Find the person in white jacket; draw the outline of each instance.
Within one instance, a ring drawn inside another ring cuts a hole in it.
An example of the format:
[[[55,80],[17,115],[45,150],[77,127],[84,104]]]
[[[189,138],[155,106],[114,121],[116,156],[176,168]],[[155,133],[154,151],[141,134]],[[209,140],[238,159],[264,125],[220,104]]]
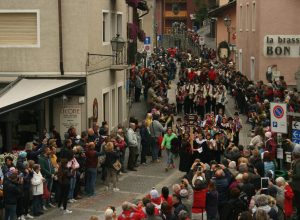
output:
[[[31,179],[32,189],[33,198],[32,207],[33,215],[36,216],[43,214],[42,209],[42,204],[43,186],[43,182],[45,182],[45,177],[44,179],[40,171],[40,166],[39,164],[35,164],[33,167],[33,178]]]

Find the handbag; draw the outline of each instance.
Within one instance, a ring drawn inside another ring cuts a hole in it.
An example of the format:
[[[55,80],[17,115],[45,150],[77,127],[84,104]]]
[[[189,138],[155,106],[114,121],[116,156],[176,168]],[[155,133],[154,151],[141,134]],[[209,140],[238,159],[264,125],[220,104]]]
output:
[[[117,171],[119,171],[120,170],[122,166],[119,160],[116,160],[113,164],[113,168]]]
[[[47,184],[45,181],[43,184],[43,192],[42,199],[47,200],[50,198],[50,193],[48,189]]]

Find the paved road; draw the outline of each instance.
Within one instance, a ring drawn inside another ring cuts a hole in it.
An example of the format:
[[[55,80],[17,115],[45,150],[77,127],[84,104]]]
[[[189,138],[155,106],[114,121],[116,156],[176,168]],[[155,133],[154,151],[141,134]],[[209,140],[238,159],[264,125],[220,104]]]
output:
[[[103,213],[108,205],[116,206],[119,214],[121,210],[120,207],[123,201],[133,201],[142,197],[150,191],[152,187],[156,187],[159,191],[164,185],[169,187],[175,183],[177,183],[184,174],[176,169],[165,172],[164,170],[166,162],[162,160],[162,162],[139,167],[137,172],[131,172],[124,174],[119,178],[118,187],[120,188],[120,192],[105,191],[103,184],[98,175],[96,196],[81,199],[74,203],[68,205],[68,208],[74,212],[71,214],[63,215],[61,211],[56,208],[54,208],[46,212],[46,214],[36,219],[56,219],[65,220],[69,219],[76,220],[83,220],[88,219],[92,215],[96,215],[100,217],[100,219],[104,219]],[[146,110],[147,110],[144,102],[133,103],[129,116],[133,116],[141,120],[144,118]],[[244,125],[243,129],[240,134],[241,144],[249,144],[248,130],[250,129],[248,125]],[[171,85],[171,89],[169,90],[168,97],[171,103],[176,101],[175,100],[176,79]],[[234,106],[234,102],[232,98],[229,98],[229,102],[227,105],[226,115],[233,115],[235,111]],[[178,168],[178,158],[175,160]],[[152,159],[148,158],[148,162]],[[244,117],[241,118],[245,121]]]

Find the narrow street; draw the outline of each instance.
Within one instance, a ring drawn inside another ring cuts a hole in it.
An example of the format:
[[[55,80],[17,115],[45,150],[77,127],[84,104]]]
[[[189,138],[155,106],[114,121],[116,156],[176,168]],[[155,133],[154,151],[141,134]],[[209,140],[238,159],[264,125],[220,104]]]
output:
[[[167,186],[170,188],[174,183],[178,183],[184,174],[177,169],[179,161],[179,158],[175,159],[176,168],[167,172],[164,171],[166,162],[165,161],[166,156],[165,154],[160,163],[151,163],[147,165],[140,165],[137,172],[129,172],[119,176],[118,188],[120,188],[120,192],[106,191],[101,179],[101,175],[98,175],[96,196],[90,197],[85,197],[72,204],[68,204],[68,207],[73,211],[71,219],[76,220],[88,219],[92,215],[100,216],[100,220],[104,218],[104,212],[107,206],[115,206],[117,209],[117,213],[121,213],[121,206],[124,201],[129,201],[133,202],[136,200],[141,198],[150,192],[153,186],[159,191],[163,186]],[[131,105],[130,116],[136,117],[139,121],[143,120],[147,110],[145,102],[143,101]],[[48,210],[45,215],[36,219],[57,219],[58,217],[62,220],[70,219],[70,215],[62,215],[62,212],[56,208]],[[249,135],[250,131],[250,126],[244,123],[246,120],[246,116],[241,116],[242,122],[243,120],[243,128],[240,134],[240,143],[244,145],[248,145],[250,141]],[[171,83],[171,87],[168,91],[168,97],[171,103],[175,103],[176,99],[175,92],[177,79]],[[226,106],[226,115],[233,116],[235,109],[234,99],[229,96],[228,104]],[[152,157],[148,157],[148,161],[150,161]],[[126,154],[128,157],[128,149]]]

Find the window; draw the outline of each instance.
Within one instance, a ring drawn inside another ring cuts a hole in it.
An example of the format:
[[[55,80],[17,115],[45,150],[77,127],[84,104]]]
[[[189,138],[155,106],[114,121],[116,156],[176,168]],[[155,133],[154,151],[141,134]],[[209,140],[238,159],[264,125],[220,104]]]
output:
[[[110,41],[110,35],[109,31],[110,27],[109,20],[109,13],[107,12],[103,12],[103,22],[102,20],[103,24],[102,35],[103,43],[105,43],[106,41],[106,43]]]
[[[118,123],[121,124],[123,123],[123,87],[121,86],[119,87],[118,88]]]
[[[117,16],[117,34],[122,35],[122,14],[118,13]]]
[[[252,31],[255,31],[256,25],[255,27],[256,19],[256,5],[255,1],[253,2],[252,3]]]
[[[111,33],[111,39],[116,36],[116,30],[117,26],[116,19],[116,15],[115,13],[111,13],[111,23],[110,25],[111,29],[110,27]]]
[[[240,6],[239,21],[239,28],[241,32],[243,29],[243,7],[241,4]]]
[[[109,122],[110,118],[109,107],[110,103],[109,102],[109,93],[104,93],[103,96],[103,120]]]
[[[246,9],[246,15],[245,16],[246,22],[245,26],[246,25],[245,29],[247,30],[245,31],[249,31],[249,5],[247,2]]]
[[[40,21],[39,16],[39,10],[0,10],[0,47],[40,47],[40,29],[39,25]]]
[[[117,120],[116,121],[117,116],[116,111],[117,110],[119,109],[116,109],[116,93],[115,89],[112,89],[112,94],[111,92],[112,98],[112,112],[111,119],[112,127],[115,127],[116,126],[116,122]]]

